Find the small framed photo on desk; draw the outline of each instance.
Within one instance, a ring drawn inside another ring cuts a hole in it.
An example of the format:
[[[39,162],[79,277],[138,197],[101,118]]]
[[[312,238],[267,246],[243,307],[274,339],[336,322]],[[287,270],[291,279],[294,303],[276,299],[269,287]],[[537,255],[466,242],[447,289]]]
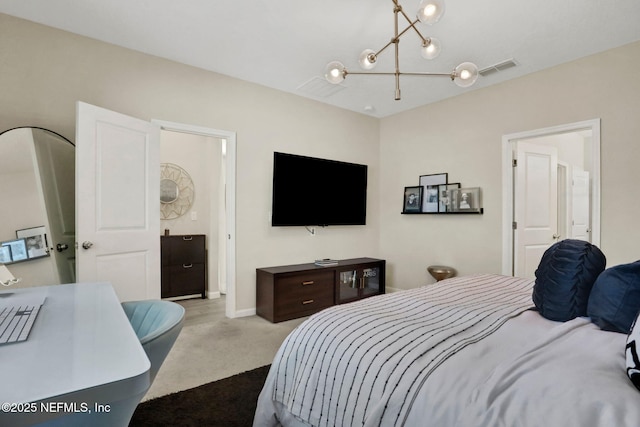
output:
[[[11,251],[11,247],[9,246],[0,246],[0,264],[12,263]]]
[[[11,258],[11,262],[17,262],[27,260],[28,256],[25,239],[14,239],[16,240],[6,241],[1,243],[1,246],[10,249]]]
[[[16,237],[20,239],[24,239],[26,243],[27,253],[29,259],[44,257],[49,256],[47,237],[46,235],[44,226],[18,230],[16,232]]]

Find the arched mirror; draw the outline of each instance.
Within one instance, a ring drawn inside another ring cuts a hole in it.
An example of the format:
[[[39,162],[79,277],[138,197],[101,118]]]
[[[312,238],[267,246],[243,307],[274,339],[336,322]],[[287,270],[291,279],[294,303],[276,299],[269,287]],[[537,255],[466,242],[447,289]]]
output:
[[[0,134],[0,193],[3,201],[0,205],[0,251],[2,262],[10,271],[12,275],[22,280],[15,286],[33,286],[75,282],[75,145],[64,137],[47,129],[31,127],[12,128]]]

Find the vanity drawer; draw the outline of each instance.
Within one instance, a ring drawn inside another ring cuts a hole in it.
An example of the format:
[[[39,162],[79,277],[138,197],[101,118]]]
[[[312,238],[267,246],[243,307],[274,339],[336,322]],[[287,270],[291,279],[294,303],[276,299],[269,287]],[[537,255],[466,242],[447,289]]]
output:
[[[275,279],[276,293],[284,294],[307,295],[316,294],[324,290],[333,288],[334,279],[334,275],[333,271],[319,271],[317,272],[305,272],[305,274],[286,275],[280,276]]]
[[[276,279],[275,290],[275,311],[281,316],[287,317],[293,315],[300,317],[311,314],[333,305],[334,297],[333,272],[324,272],[321,274],[287,277]]]
[[[257,301],[256,308],[257,314],[273,322],[277,322],[307,316],[317,312],[334,304],[334,270],[313,270],[281,274],[273,274],[261,269],[257,269]]]

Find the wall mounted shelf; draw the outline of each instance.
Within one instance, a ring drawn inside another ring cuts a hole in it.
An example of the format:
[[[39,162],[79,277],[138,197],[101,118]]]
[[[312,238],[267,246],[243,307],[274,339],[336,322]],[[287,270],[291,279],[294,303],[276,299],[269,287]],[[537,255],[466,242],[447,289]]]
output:
[[[466,211],[444,212],[401,212],[401,214],[406,215],[456,215],[463,214],[461,215],[478,214],[483,214],[485,209],[481,208],[478,210]]]
[[[439,174],[421,175],[419,178],[419,186],[413,186],[405,187],[402,214],[483,214],[482,201],[482,193],[480,187],[462,187],[460,183],[452,183],[448,182],[448,173],[437,173]]]

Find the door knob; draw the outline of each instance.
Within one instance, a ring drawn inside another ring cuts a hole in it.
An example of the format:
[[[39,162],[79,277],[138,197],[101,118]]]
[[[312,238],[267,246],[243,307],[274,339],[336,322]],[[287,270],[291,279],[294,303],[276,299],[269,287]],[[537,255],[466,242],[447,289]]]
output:
[[[85,249],[90,249],[93,245],[93,243],[89,241],[84,241],[82,244],[82,248]]]
[[[68,245],[63,243],[58,243],[56,246],[56,250],[59,252],[61,252],[67,249],[68,249]]]
[[[555,240],[559,240],[561,236],[557,234],[553,234],[552,238]]]

